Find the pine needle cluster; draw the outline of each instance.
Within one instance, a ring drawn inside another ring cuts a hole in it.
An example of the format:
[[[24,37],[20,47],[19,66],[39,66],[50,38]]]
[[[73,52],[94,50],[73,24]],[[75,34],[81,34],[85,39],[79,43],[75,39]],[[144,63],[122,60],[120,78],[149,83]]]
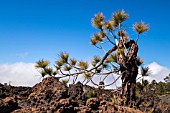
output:
[[[133,25],[133,29],[139,34],[140,34],[148,30],[149,28],[149,26],[147,24],[146,26],[144,22],[139,23],[137,22]]]
[[[101,57],[97,56],[94,56],[94,57],[91,62],[92,66],[94,66],[94,68],[97,64],[98,63],[101,61]]]
[[[149,67],[141,67],[141,74],[144,78],[144,76],[149,76]]]
[[[95,45],[99,42],[103,41],[103,40],[106,35],[106,33],[102,32],[104,33],[100,32],[99,33],[95,33],[92,37],[90,43],[92,44],[90,45]]]
[[[103,22],[104,18],[103,13],[98,13],[98,15],[97,13],[93,19],[92,17],[92,25],[96,28],[102,28],[103,24]]]
[[[88,67],[88,62],[84,61],[80,61],[77,65],[83,70],[86,70]]]
[[[128,18],[128,14],[126,14],[124,10],[120,11],[117,11],[113,14],[112,19],[114,23],[115,27],[117,27],[117,26]]]

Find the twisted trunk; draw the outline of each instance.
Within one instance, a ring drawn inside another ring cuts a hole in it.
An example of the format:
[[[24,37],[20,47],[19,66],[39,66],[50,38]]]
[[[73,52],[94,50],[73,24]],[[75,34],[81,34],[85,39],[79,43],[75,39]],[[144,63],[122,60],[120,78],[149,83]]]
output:
[[[121,70],[122,74],[122,79],[121,77],[122,83],[122,90],[121,97],[123,98],[124,102],[125,105],[133,106],[132,105],[135,101],[136,100],[135,95],[135,93],[136,79],[138,72],[138,67],[134,65],[129,65],[129,68],[127,69],[123,69]]]
[[[134,103],[136,99],[135,96],[136,79],[136,78],[138,74],[138,67],[136,63],[136,59],[138,50],[138,47],[136,43],[132,40],[125,44],[124,44],[122,40],[121,39],[118,46],[118,50],[123,49],[121,48],[125,48],[127,51],[127,52],[125,55],[124,52],[120,54],[118,54],[118,62],[120,66],[120,70],[122,75],[121,79],[122,81],[122,88],[121,97],[124,101],[124,104],[130,106],[132,106]]]

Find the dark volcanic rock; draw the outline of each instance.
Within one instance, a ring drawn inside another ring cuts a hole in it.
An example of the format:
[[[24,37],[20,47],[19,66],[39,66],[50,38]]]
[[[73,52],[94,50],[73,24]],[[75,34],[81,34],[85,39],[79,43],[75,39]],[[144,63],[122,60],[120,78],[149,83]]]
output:
[[[54,100],[57,101],[63,98],[67,98],[68,97],[67,92],[67,86],[64,84],[60,82],[59,82],[58,78],[53,77],[49,77],[44,79],[43,80],[43,81],[36,85],[32,88],[32,92],[28,97],[28,104],[29,102],[32,106],[36,106],[35,107],[44,105],[48,106],[50,102]]]
[[[7,97],[11,97],[17,95],[23,97],[27,97],[31,92],[30,93],[31,89],[30,87],[21,87],[23,86],[15,87],[10,85],[4,84],[6,85],[0,84],[0,99],[6,98]]]
[[[114,94],[111,90],[107,90],[95,88],[85,85],[84,85],[79,82],[77,84],[71,85],[68,87],[63,83],[58,80],[58,78],[54,77],[47,77],[49,78],[44,78],[42,81],[31,88],[25,87],[21,87],[5,86],[1,84],[0,85],[0,113],[10,113],[8,112],[17,113],[126,113],[143,113],[139,110],[137,110],[133,108],[125,107],[114,104],[111,100],[112,99]],[[167,108],[166,111],[169,111],[169,108]]]
[[[100,104],[99,99],[95,98],[91,98],[86,101],[86,106],[90,107],[92,110],[97,110],[99,106],[99,102]]]
[[[15,97],[7,97],[1,100],[0,101],[0,113],[8,113],[13,111],[14,110],[19,108],[18,105],[18,104]]]

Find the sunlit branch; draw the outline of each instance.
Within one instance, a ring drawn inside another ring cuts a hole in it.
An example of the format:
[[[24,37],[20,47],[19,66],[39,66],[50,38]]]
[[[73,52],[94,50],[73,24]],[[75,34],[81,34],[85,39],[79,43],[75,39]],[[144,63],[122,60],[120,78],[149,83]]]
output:
[[[123,75],[118,75],[120,76],[116,78],[118,79],[115,79],[112,83],[105,85],[102,86],[104,87],[112,85],[117,82],[117,80]],[[94,84],[96,86],[101,86],[97,84],[91,79],[92,84]]]
[[[139,34],[137,35],[136,44],[138,42],[140,34],[139,36]]]
[[[111,44],[116,45],[115,43],[110,40],[109,36],[106,35],[107,40],[111,43]],[[102,27],[101,29],[100,29],[102,33],[103,31]]]
[[[109,30],[109,31],[111,35],[114,39],[117,39],[116,35],[113,34],[112,30]]]

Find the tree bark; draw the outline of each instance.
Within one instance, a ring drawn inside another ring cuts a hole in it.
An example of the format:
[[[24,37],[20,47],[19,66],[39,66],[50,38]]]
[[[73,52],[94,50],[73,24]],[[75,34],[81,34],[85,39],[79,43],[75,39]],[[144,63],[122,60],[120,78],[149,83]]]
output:
[[[138,72],[138,67],[136,66],[131,65],[128,69],[122,69],[122,78],[121,76],[122,84],[122,91],[121,96],[124,101],[124,104],[129,106],[133,106],[132,105],[136,100],[135,95],[136,79]]]
[[[136,78],[138,74],[138,67],[136,63],[138,48],[137,43],[136,45],[135,41],[131,40],[127,43],[126,42],[126,46],[121,39],[118,46],[118,50],[124,48],[122,47],[126,47],[127,52],[125,55],[124,53],[118,54],[118,62],[120,66],[120,70],[122,75],[121,79],[122,81],[122,88],[121,97],[124,101],[124,105],[130,106],[132,107],[136,100],[135,95],[136,79]]]

